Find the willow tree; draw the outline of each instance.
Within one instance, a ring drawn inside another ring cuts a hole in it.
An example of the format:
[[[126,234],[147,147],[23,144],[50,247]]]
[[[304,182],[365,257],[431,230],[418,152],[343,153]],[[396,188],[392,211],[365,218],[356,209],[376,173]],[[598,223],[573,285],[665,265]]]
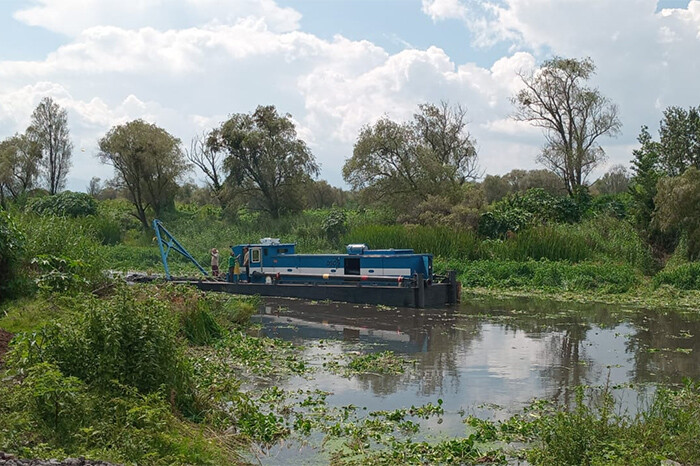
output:
[[[146,212],[150,207],[157,216],[168,208],[173,206],[178,180],[188,169],[184,156],[180,148],[180,140],[159,127],[139,119],[112,128],[99,142],[100,153],[98,155],[102,162],[114,165],[117,184],[126,188],[132,203],[136,209],[135,215],[145,230],[149,228]]]
[[[213,140],[211,146],[208,142],[210,138],[216,138],[216,134],[212,132],[196,136],[192,139],[190,148],[186,153],[186,158],[204,174],[206,183],[208,188],[221,206],[225,208],[227,203],[224,190],[225,186],[225,181],[228,175],[224,165],[224,160],[226,155]]]
[[[25,134],[17,134],[0,142],[0,204],[4,205],[6,198],[16,199],[35,187],[39,174],[41,158],[40,146]]]
[[[314,157],[305,142],[297,137],[295,126],[289,114],[280,115],[274,106],[258,106],[254,112],[247,114],[241,113],[232,115],[229,119],[211,133],[207,140],[207,149],[216,152],[223,151],[226,155],[224,166],[228,171],[227,183],[234,194],[244,195],[247,203],[253,208],[265,211],[273,218],[277,218],[284,213],[302,210],[304,206],[304,193],[302,188],[309,185],[313,176],[318,174],[319,169]]]
[[[574,195],[578,187],[582,185],[591,171],[605,160],[605,153],[598,141],[603,136],[616,136],[620,131],[621,123],[618,117],[618,107],[594,88],[588,87],[585,83],[595,74],[595,65],[590,58],[578,60],[556,57],[544,62],[539,69],[529,74],[519,74],[524,86],[511,100],[516,107],[514,118],[519,121],[525,121],[543,129],[546,142],[537,160],[558,175],[562,179],[569,194]]]
[[[31,124],[27,130],[27,135],[40,146],[42,154],[41,162],[43,176],[46,187],[51,195],[55,194],[65,187],[66,178],[71,165],[71,159],[73,146],[70,140],[70,135],[67,123],[67,111],[63,109],[50,97],[44,97],[32,114]]]
[[[404,211],[432,196],[442,196],[457,193],[466,182],[475,178],[478,173],[477,154],[474,141],[466,127],[466,110],[459,106],[451,106],[444,102],[440,105],[422,104],[409,122],[398,122],[385,118],[362,128],[355,144],[352,157],[343,166],[343,179],[355,189],[364,191],[365,196],[375,200],[387,201]]]

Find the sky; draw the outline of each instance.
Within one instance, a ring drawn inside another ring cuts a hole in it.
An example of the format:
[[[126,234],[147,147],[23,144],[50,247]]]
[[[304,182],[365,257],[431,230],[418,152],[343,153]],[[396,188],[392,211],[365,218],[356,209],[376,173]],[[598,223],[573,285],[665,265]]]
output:
[[[112,178],[112,168],[98,162],[98,141],[111,127],[139,118],[158,125],[180,139],[186,150],[193,137],[216,127],[232,114],[252,112],[257,105],[275,105],[280,112],[292,114],[299,136],[307,142],[321,167],[320,178],[345,188],[341,172],[361,128],[385,116],[401,122],[410,119],[420,103],[445,101],[467,108],[468,130],[476,142],[481,170],[490,174],[504,174],[513,169],[539,168],[535,160],[544,142],[541,130],[513,120],[511,98],[523,85],[517,74],[531,71],[553,56],[594,59],[598,71],[590,83],[619,107],[622,135],[599,140],[609,158],[593,175],[594,179],[615,164],[629,165],[641,126],[647,124],[655,135],[664,109],[671,105],[687,107],[700,104],[700,0],[117,0],[0,0],[0,139],[25,130],[39,101],[48,95],[68,111],[68,122],[75,149],[66,188],[83,192],[92,177]]]

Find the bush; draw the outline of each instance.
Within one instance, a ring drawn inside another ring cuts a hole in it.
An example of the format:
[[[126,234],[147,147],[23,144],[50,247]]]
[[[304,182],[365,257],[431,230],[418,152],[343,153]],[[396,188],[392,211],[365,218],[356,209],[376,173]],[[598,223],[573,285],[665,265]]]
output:
[[[183,354],[183,350],[177,339],[178,327],[177,316],[169,310],[167,303],[151,297],[137,300],[133,291],[125,287],[108,301],[85,297],[78,305],[77,312],[66,318],[64,322],[50,324],[37,333],[20,337],[12,358],[15,366],[30,367],[37,363],[48,362],[55,365],[64,375],[76,377],[93,386],[102,388],[111,386],[116,382],[122,385],[134,387],[142,394],[162,392],[168,396],[173,395],[178,407],[189,413],[192,408],[192,395],[190,385],[190,368]]]
[[[655,286],[659,286],[664,284],[673,286],[680,289],[689,290],[700,290],[700,262],[692,262],[683,264],[668,270],[665,269],[659,272],[653,279]]]
[[[440,265],[440,268],[456,270],[463,285],[469,287],[497,287],[520,289],[535,289],[577,291],[599,291],[605,293],[623,293],[629,291],[639,284],[639,279],[634,269],[628,266],[585,262],[577,264],[573,264],[563,261],[556,262],[544,260],[540,261],[498,261],[484,260],[463,262],[452,260]]]
[[[575,200],[568,196],[554,196],[540,188],[533,188],[523,193],[510,194],[502,200],[494,203],[481,217],[479,221],[479,233],[483,236],[490,238],[504,238],[508,232],[517,232],[531,225],[536,225],[548,223],[572,223],[581,220],[582,206]],[[580,199],[588,199],[583,195]]]
[[[160,465],[165,464],[230,464],[235,462],[234,458],[227,457],[196,431],[174,416],[168,403],[158,394],[142,395],[130,388],[113,385],[109,393],[91,387],[76,377],[64,375],[55,364],[39,363],[27,369],[25,378],[0,385],[0,451],[13,452],[25,457],[58,458],[81,456],[128,464]]]
[[[47,215],[77,217],[82,217],[97,214],[98,208],[97,202],[90,194],[65,191],[55,195],[36,198],[31,200],[28,206],[28,211],[41,215]]]
[[[21,266],[24,244],[24,237],[15,225],[11,217],[0,208],[0,301],[9,298],[14,297],[20,292],[21,284],[20,275],[17,271]]]
[[[537,444],[526,453],[529,463],[540,465],[563,464],[609,465],[652,465],[665,464],[670,458],[674,464],[697,464],[700,460],[700,446],[697,441],[697,433],[700,429],[700,392],[697,385],[687,382],[684,388],[677,391],[659,388],[649,408],[632,418],[616,413],[614,401],[609,388],[597,393],[593,392],[586,400],[583,387],[578,387],[574,407],[570,410],[563,406],[545,413],[538,413],[534,422]]]
[[[32,263],[31,272],[37,283],[46,290],[78,292],[91,290],[102,284],[106,279],[103,272],[105,262],[103,257],[99,252],[99,244],[92,230],[84,225],[77,219],[54,217],[38,217],[34,215],[24,215],[18,219],[18,225],[26,236],[26,258]]]

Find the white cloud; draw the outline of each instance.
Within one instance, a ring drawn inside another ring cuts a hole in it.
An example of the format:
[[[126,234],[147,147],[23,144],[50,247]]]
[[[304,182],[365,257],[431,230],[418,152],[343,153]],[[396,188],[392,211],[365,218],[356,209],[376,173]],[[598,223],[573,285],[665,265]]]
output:
[[[435,21],[447,19],[467,19],[467,7],[459,0],[422,0],[422,11],[429,16]]]
[[[477,138],[482,166],[491,174],[532,167],[543,140],[538,130],[509,120],[512,109],[509,99],[521,85],[517,72],[534,69],[544,50],[568,56],[592,56],[599,68],[596,85],[620,107],[626,133],[620,140],[602,141],[612,163],[627,163],[640,124],[655,125],[665,105],[697,105],[686,99],[700,94],[699,74],[700,62],[691,58],[700,54],[700,1],[692,0],[687,9],[655,11],[655,0],[573,0],[559,3],[542,0],[503,0],[488,2],[448,0],[423,0],[422,10],[435,21],[454,18],[464,21],[481,45],[503,41],[516,48],[487,67],[468,62],[458,62],[438,45],[392,53],[367,40],[352,40],[340,34],[328,39],[300,30],[300,13],[267,0],[200,0],[121,2],[110,0],[42,0],[15,15],[24,22],[67,34],[71,37],[41,61],[0,61],[0,135],[24,130],[40,97],[51,95],[69,111],[69,122],[76,146],[86,149],[71,173],[77,188],[83,188],[92,174],[104,169],[94,159],[97,141],[111,126],[141,117],[164,127],[188,146],[191,137],[217,125],[231,113],[252,111],[257,104],[273,104],[294,116],[299,134],[310,144],[331,183],[341,184],[340,168],[350,153],[359,128],[386,114],[395,119],[409,119],[419,103],[446,100],[467,107],[471,133]]]
[[[298,29],[301,15],[291,8],[280,7],[272,0],[145,0],[133,1],[111,0],[36,0],[34,6],[20,10],[13,15],[16,19],[29,25],[41,27],[70,36],[77,36],[85,30],[95,26],[114,26],[127,29],[138,29],[144,27],[152,27],[158,29],[183,28],[200,25],[211,22],[219,24],[234,23],[244,18],[263,18],[268,26],[276,32],[286,32]]]

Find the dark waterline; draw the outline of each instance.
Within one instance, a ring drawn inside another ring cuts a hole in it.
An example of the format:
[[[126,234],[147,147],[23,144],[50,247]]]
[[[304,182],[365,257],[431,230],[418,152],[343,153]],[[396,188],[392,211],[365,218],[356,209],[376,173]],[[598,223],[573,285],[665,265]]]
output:
[[[470,300],[457,308],[437,310],[393,309],[371,306],[269,299],[254,320],[261,322],[265,336],[280,338],[305,346],[305,356],[319,368],[330,355],[356,351],[367,352],[390,350],[416,362],[400,375],[365,374],[347,378],[320,370],[310,380],[294,377],[277,384],[286,389],[318,389],[333,393],[326,401],[332,406],[357,405],[373,410],[393,410],[443,400],[446,413],[441,424],[430,429],[444,435],[459,435],[465,432],[462,416],[464,412],[484,418],[503,418],[519,411],[536,397],[563,403],[571,403],[576,385],[613,386],[623,409],[633,412],[643,405],[658,384],[680,384],[684,377],[700,378],[700,319],[682,314],[595,304],[581,305],[525,299],[495,301]],[[282,452],[276,451],[268,463],[290,459]]]

